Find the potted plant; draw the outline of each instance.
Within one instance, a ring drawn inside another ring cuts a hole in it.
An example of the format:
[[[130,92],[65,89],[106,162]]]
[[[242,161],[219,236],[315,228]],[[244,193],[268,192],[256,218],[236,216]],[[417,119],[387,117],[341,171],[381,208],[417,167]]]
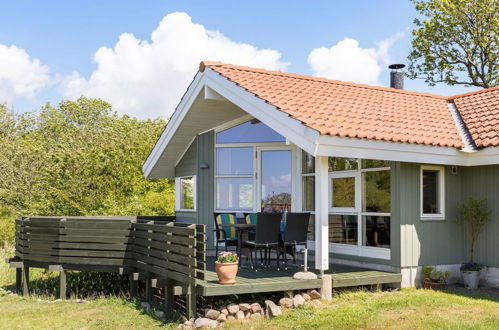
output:
[[[434,267],[428,266],[423,266],[422,270],[423,278],[423,287],[429,289],[445,289],[447,285],[447,281],[451,273],[448,271],[443,272],[439,271],[436,271]]]
[[[231,284],[235,283],[235,279],[238,271],[238,258],[236,253],[226,251],[219,254],[215,263],[215,268],[220,284]]]
[[[478,288],[480,275],[480,271],[484,267],[474,261],[474,256],[475,246],[479,236],[484,226],[490,219],[491,212],[488,208],[486,199],[480,200],[469,197],[467,204],[462,205],[459,209],[459,212],[462,220],[467,226],[467,233],[469,234],[470,242],[470,262],[463,264],[460,268],[462,277],[465,287],[469,289],[474,289]]]

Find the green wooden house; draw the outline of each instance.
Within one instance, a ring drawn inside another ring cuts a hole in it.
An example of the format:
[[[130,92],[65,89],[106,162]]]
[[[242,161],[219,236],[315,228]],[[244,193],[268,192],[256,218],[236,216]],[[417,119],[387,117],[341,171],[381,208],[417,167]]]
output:
[[[459,265],[467,260],[468,243],[464,227],[457,222],[457,209],[468,197],[487,198],[493,216],[478,244],[478,261],[488,266],[482,272],[482,281],[499,287],[499,145],[499,87],[450,97],[406,91],[401,89],[377,87],[211,62],[203,62],[143,167],[146,178],[176,178],[176,221],[207,224],[209,234],[213,228],[213,212],[256,212],[267,209],[311,212],[313,220],[309,229],[309,247],[314,251],[315,269],[326,271],[331,262],[402,273],[402,286],[418,285],[422,265],[433,265],[452,271],[454,281],[458,278]],[[209,235],[208,247],[214,249],[214,239]],[[399,72],[392,72],[393,78],[400,78]]]

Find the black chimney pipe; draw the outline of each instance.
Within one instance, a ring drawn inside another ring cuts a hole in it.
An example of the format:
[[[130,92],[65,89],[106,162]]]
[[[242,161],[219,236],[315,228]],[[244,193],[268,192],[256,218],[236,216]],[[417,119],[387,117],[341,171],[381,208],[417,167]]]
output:
[[[406,66],[403,64],[391,64],[393,65],[389,65],[389,67],[392,71],[390,73],[390,86],[391,88],[400,89],[404,89],[404,72],[400,69],[402,69]]]

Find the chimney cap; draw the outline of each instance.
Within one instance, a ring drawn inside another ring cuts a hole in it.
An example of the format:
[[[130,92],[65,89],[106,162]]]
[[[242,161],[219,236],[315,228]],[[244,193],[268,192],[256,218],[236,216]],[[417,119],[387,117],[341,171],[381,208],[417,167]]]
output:
[[[389,68],[393,70],[402,69],[405,67],[405,64],[392,64],[388,66]]]

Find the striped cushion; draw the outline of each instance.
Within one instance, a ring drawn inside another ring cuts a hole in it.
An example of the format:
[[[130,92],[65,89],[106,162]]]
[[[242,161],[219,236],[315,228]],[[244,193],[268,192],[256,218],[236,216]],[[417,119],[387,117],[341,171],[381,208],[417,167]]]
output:
[[[223,224],[234,224],[236,223],[235,218],[233,214],[221,214],[216,217],[216,221],[218,225]],[[227,240],[228,239],[236,239],[236,231],[235,227],[218,227],[222,230],[225,231]],[[218,239],[220,240],[225,239],[219,231],[217,234],[218,235]]]
[[[245,220],[247,224],[252,224],[256,225],[257,219],[257,214],[255,213],[251,213],[246,215]]]

